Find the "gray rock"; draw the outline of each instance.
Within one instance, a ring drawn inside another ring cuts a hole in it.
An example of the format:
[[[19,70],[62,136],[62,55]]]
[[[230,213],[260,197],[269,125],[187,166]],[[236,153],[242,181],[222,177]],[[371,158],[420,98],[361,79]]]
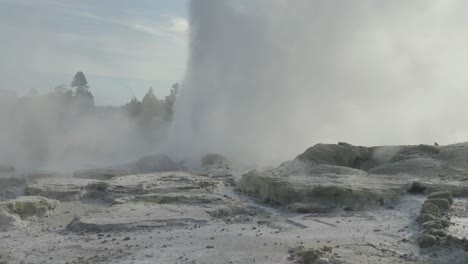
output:
[[[422,224],[423,228],[428,229],[426,230],[433,229],[442,229],[443,227],[443,225],[438,221],[429,221],[427,222],[426,222]]]
[[[439,218],[431,214],[421,213],[423,214],[421,214],[416,218],[416,222],[421,223],[422,223],[430,221],[434,221],[438,219],[439,219]]]
[[[44,197],[36,196],[23,196],[12,200],[10,200],[0,203],[0,206],[3,206],[9,213],[18,215],[24,220],[34,219],[40,217],[46,216],[51,214],[59,204],[59,201],[50,199]]]
[[[12,263],[13,259],[11,255],[10,253],[9,255],[9,253],[2,250],[0,250],[0,264],[5,264]]]
[[[15,227],[22,226],[24,225],[24,223],[18,215],[10,213],[8,209],[3,206],[0,206],[0,231],[5,231]]]
[[[295,160],[289,162],[283,163],[280,167],[266,171],[252,171],[243,175],[237,184],[237,189],[243,192],[257,197],[263,201],[275,204],[287,206],[296,211],[311,212],[317,209],[321,210],[326,209],[327,211],[340,208],[348,210],[358,210],[371,208],[384,205],[386,201],[390,201],[394,198],[400,196],[405,191],[399,186],[395,186],[395,182],[387,182],[384,180],[371,177],[364,171],[341,166],[323,165],[315,165]]]
[[[323,252],[321,250],[317,249],[308,249],[302,253],[302,263],[305,264],[314,264],[318,262],[315,262],[323,256]]]
[[[424,248],[428,248],[434,246],[437,242],[437,240],[435,236],[427,234],[423,234],[419,237],[418,241],[419,247]]]
[[[441,151],[439,147],[430,145],[426,145],[420,144],[422,145],[412,146],[406,146],[402,147],[398,153],[392,158],[391,162],[395,162],[403,160],[411,159],[416,158],[433,158],[437,156],[440,152]]]
[[[415,194],[422,194],[426,190],[426,186],[423,184],[419,182],[413,182],[413,183],[409,189],[407,191],[408,193]]]
[[[80,199],[86,194],[86,189],[87,185],[95,181],[93,180],[76,178],[72,177],[60,177],[58,178],[48,178],[39,180],[35,182],[30,183],[26,186],[25,193],[27,195],[38,196],[42,196],[51,199],[62,201],[72,201]]]
[[[443,229],[431,229],[426,232],[437,237],[443,237],[447,236],[446,230],[445,232]]]
[[[440,217],[440,211],[438,206],[434,204],[430,203],[423,203],[423,204],[420,211],[420,215],[427,214],[428,214],[432,215],[436,217]]]
[[[318,259],[313,263],[318,264],[326,264],[330,263],[328,258],[320,258]]]
[[[446,211],[450,209],[450,204],[448,200],[443,198],[435,198],[433,199],[429,199],[424,202],[424,204],[428,204],[427,203],[436,205],[441,211]]]
[[[340,143],[338,144],[318,144],[306,150],[303,154],[299,155],[296,159],[310,164],[321,165],[328,165],[341,166],[360,169],[367,167],[372,155],[372,151],[366,147],[355,146],[345,143]]]
[[[446,199],[448,201],[450,205],[453,205],[454,201],[451,192],[447,191],[441,191],[439,192],[434,192],[430,194],[429,193],[428,199],[437,199],[441,198],[442,199]]]

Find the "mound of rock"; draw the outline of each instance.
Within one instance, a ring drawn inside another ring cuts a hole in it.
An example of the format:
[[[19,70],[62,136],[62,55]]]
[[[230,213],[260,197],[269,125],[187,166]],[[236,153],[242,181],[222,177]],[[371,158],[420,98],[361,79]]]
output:
[[[86,193],[86,186],[93,180],[75,178],[69,177],[64,177],[60,178],[52,178],[42,179],[35,182],[30,183],[26,186],[25,193],[26,195],[35,196],[40,196],[61,201],[71,201],[81,199]]]
[[[299,212],[321,212],[334,209],[359,210],[383,205],[392,202],[394,198],[400,195],[404,192],[401,185],[394,182],[370,177],[365,171],[345,167],[328,165],[313,165],[295,160],[290,162],[283,163],[280,167],[267,171],[252,171],[243,175],[237,185],[237,189],[245,193],[259,198],[265,202],[280,205],[289,206]]]
[[[356,146],[351,145],[346,143],[341,143],[337,144],[318,144],[306,150],[303,154],[299,155],[296,159],[304,162],[309,164],[318,165],[326,165],[341,166],[360,169],[367,166],[371,161],[372,154],[372,150],[366,147]]]
[[[0,231],[5,231],[15,227],[22,226],[24,225],[24,223],[18,215],[10,213],[8,209],[3,206],[0,206]]]
[[[279,167],[265,171],[256,170],[243,175],[237,185],[239,190],[259,198],[266,202],[289,206],[297,211],[310,212],[319,212],[331,208],[341,208],[355,210],[363,209],[378,205],[386,204],[406,192],[414,194],[435,192],[439,190],[449,190],[459,196],[468,195],[468,173],[468,164],[459,156],[468,151],[460,151],[462,147],[418,145],[414,146],[392,146],[370,147],[355,146],[345,143],[337,144],[318,144],[308,149],[293,160],[284,163]],[[430,202],[446,210],[453,203],[453,199],[445,197],[443,193],[435,193],[430,198]]]
[[[17,215],[23,220],[29,220],[46,216],[52,214],[55,209],[59,204],[59,201],[50,199],[44,197],[38,196],[24,196],[11,200],[6,201],[0,203],[0,207],[2,207],[7,210],[8,213]]]
[[[403,160],[407,160],[417,158],[436,158],[441,151],[440,147],[436,146],[426,145],[419,145],[415,146],[401,146],[398,152],[391,158],[390,162],[397,162]]]

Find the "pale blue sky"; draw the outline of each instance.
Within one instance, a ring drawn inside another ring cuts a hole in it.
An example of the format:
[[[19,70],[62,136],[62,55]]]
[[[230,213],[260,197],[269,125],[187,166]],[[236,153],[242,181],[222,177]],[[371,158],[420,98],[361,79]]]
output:
[[[54,87],[61,84],[69,85],[76,71],[83,71],[88,79],[97,104],[102,105],[121,105],[134,96],[141,98],[151,85],[160,97],[167,94],[172,84],[181,80],[184,73],[187,55],[188,30],[187,15],[187,0],[0,0],[0,90],[13,90],[19,95],[25,94],[31,88],[35,88],[41,93],[46,93]]]

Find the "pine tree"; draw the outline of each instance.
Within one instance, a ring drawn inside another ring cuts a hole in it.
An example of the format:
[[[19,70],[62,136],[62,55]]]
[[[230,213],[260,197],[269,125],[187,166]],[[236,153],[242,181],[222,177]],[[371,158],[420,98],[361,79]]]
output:
[[[74,77],[71,84],[71,87],[76,89],[76,94],[86,95],[91,92],[89,92],[89,87],[88,82],[83,72],[79,71],[81,72],[77,72]]]
[[[73,88],[75,88],[75,98],[79,105],[86,108],[93,107],[94,105],[94,97],[90,91],[89,90],[89,85],[87,80],[83,72],[82,73],[81,71],[76,73],[72,81],[71,86]]]

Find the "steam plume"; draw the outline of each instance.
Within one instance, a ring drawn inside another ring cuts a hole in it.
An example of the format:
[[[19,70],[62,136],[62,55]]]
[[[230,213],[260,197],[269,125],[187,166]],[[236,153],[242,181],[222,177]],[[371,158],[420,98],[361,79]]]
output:
[[[466,69],[468,39],[464,33],[468,29],[463,10],[468,7],[466,1],[375,1],[245,0],[197,0],[190,3],[191,29],[190,55],[188,69],[176,107],[176,117],[172,132],[173,138],[169,145],[174,153],[194,159],[203,153],[218,152],[240,161],[268,162],[289,159],[309,146],[319,142],[347,141],[351,143],[371,145],[417,143],[450,143],[466,139],[468,124],[464,117],[468,92]]]

